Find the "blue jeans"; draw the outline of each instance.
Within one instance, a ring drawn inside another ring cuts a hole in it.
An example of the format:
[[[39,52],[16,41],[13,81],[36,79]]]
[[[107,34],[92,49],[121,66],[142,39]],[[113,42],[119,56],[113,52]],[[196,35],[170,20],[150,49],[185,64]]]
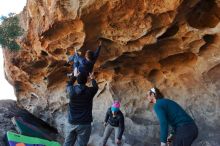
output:
[[[87,125],[76,125],[68,124],[68,134],[63,145],[64,146],[74,146],[75,143],[76,145],[77,146],[87,146],[87,144],[89,141],[90,136],[91,132],[91,124]]]

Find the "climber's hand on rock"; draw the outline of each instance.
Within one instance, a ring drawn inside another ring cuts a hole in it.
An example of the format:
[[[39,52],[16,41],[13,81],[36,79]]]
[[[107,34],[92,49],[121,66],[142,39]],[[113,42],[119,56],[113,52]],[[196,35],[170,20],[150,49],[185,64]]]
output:
[[[98,43],[98,45],[101,46],[102,44],[102,42],[99,38]]]
[[[104,127],[108,126],[107,125],[106,121],[105,123],[104,121]]]
[[[91,80],[95,79],[93,71],[92,73],[89,73],[89,76]]]
[[[74,52],[77,53],[77,49],[75,47]]]

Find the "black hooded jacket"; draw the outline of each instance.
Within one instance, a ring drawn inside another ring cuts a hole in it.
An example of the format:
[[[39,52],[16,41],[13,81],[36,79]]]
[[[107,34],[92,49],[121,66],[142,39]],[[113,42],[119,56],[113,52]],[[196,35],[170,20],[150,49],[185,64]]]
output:
[[[124,129],[124,118],[123,113],[119,110],[114,118],[111,110],[111,107],[110,107],[107,112],[106,114],[105,121],[106,123],[110,124],[110,125],[115,127],[119,127],[120,132],[119,133],[118,139],[121,140],[125,127]]]
[[[73,78],[73,81],[68,81],[67,88],[67,94],[70,100],[69,102],[68,113],[68,117],[69,123],[74,124],[90,124],[93,120],[92,115],[93,99],[98,90],[98,86],[95,80],[92,80],[92,87],[89,87],[85,85],[80,84],[78,85],[73,85],[76,79],[77,78]]]

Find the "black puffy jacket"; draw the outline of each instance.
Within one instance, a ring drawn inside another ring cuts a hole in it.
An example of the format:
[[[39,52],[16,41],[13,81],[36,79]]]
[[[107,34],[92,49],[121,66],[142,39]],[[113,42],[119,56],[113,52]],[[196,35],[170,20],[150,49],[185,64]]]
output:
[[[110,125],[115,127],[119,127],[120,132],[119,133],[118,139],[121,140],[125,127],[124,129],[124,118],[123,113],[119,110],[114,118],[111,110],[111,107],[110,107],[107,112],[106,114],[105,121],[106,123],[110,124]]]

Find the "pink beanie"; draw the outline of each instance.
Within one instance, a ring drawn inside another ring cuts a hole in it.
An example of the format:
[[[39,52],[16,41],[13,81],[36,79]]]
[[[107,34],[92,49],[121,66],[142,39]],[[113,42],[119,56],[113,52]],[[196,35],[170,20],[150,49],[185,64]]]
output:
[[[120,102],[118,101],[114,101],[114,104],[113,102],[112,107],[116,108],[120,108]]]

